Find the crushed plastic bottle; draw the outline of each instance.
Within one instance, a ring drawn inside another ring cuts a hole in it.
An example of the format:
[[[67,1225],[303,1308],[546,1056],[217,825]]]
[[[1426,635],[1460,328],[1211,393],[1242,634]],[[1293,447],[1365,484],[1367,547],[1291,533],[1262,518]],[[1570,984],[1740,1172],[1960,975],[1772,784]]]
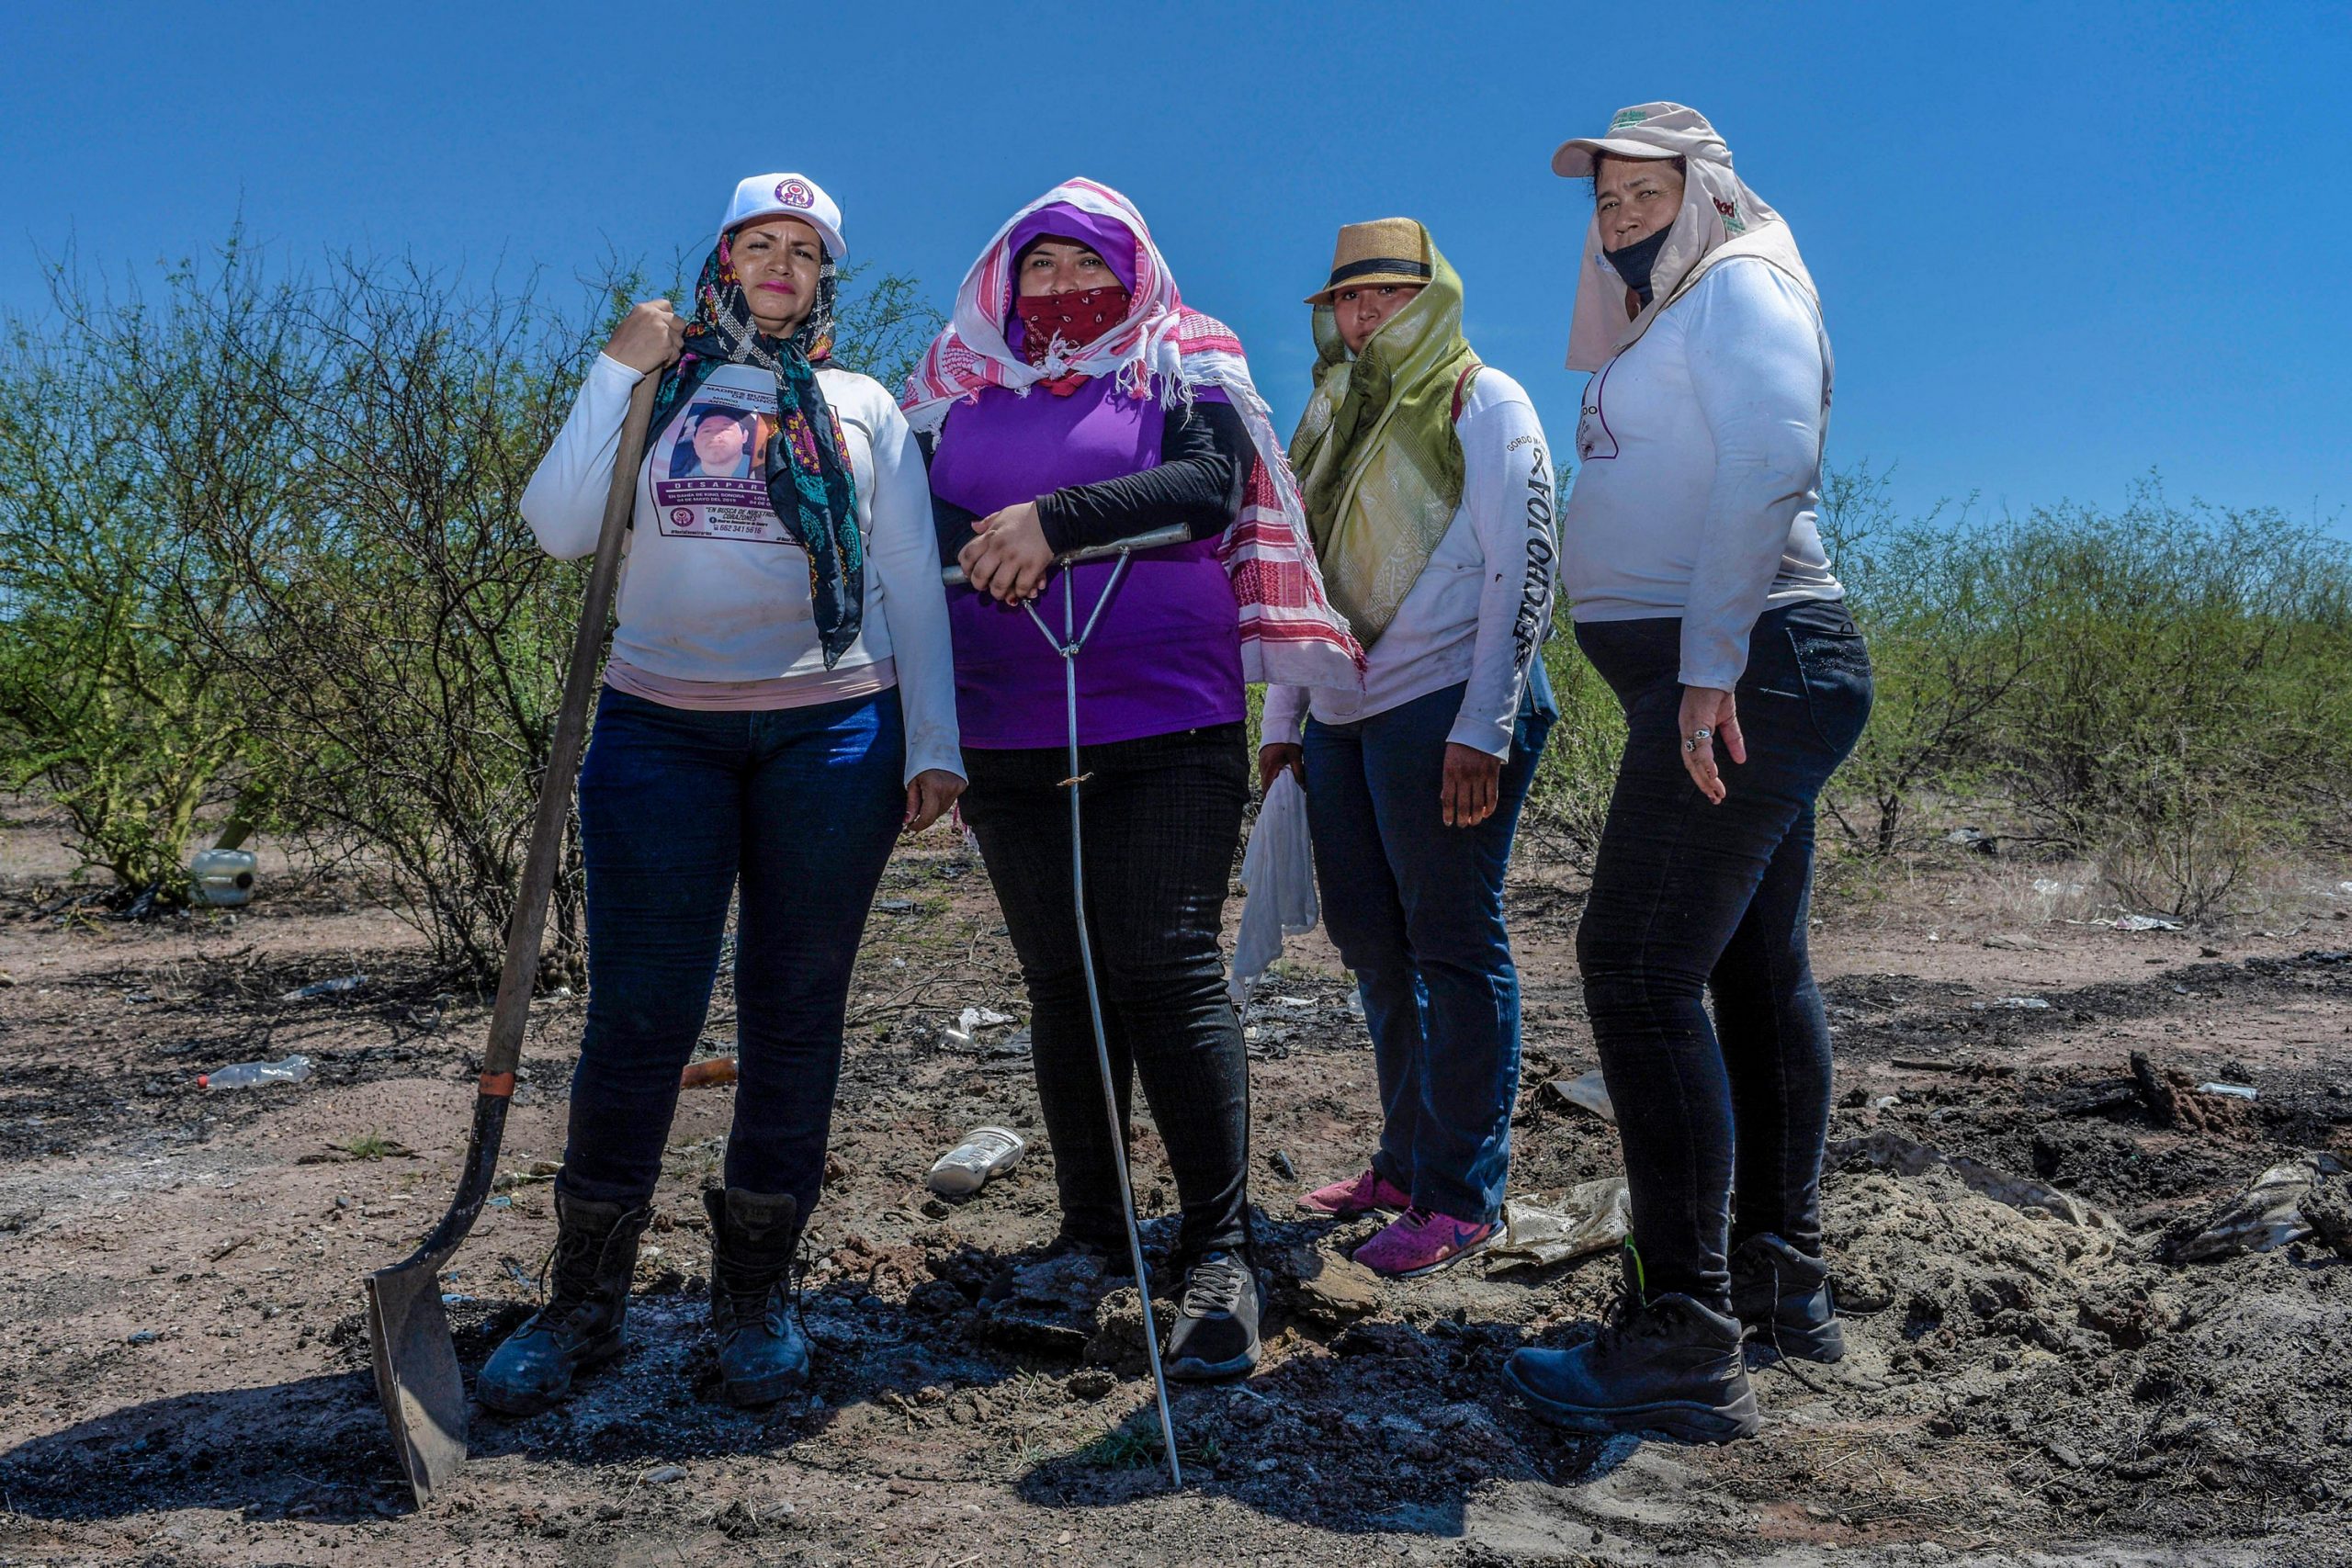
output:
[[[277,1083],[300,1083],[309,1078],[313,1071],[313,1062],[304,1055],[295,1054],[277,1062],[253,1062],[235,1064],[198,1077],[198,1088],[211,1089],[236,1089]]]

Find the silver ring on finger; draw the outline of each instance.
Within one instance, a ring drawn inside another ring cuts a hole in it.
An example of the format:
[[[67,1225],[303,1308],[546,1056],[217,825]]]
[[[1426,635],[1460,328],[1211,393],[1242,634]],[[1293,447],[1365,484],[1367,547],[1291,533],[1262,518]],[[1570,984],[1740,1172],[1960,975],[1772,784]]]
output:
[[[1711,728],[1702,726],[1683,739],[1683,750],[1688,753],[1694,753],[1700,745],[1712,739],[1713,732]]]

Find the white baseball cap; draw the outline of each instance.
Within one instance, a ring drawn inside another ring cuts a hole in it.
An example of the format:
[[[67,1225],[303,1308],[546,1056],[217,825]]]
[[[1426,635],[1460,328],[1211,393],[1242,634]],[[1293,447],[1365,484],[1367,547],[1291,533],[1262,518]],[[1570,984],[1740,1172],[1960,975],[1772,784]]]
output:
[[[820,233],[829,255],[837,264],[846,259],[846,246],[841,232],[841,216],[837,204],[819,186],[805,175],[786,172],[752,176],[740,182],[718,231],[721,236],[755,219],[784,215],[808,223]]]

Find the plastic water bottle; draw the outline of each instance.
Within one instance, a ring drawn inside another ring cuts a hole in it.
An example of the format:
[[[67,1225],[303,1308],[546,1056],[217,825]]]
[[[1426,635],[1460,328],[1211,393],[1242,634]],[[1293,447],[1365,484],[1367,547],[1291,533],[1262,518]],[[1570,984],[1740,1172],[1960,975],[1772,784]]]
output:
[[[300,1083],[311,1077],[313,1070],[312,1061],[304,1055],[295,1054],[277,1062],[247,1062],[226,1066],[198,1077],[198,1087],[211,1089],[237,1089],[276,1083]]]
[[[198,852],[192,859],[190,869],[198,900],[212,907],[239,907],[250,902],[254,888],[256,859],[251,852],[235,849],[214,848]]]

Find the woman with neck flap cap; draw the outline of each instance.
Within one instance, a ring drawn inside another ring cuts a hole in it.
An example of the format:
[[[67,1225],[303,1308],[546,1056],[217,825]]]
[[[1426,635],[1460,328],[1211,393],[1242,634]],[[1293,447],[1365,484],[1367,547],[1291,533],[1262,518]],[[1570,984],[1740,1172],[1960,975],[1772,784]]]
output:
[[[821,1189],[850,979],[868,908],[895,840],[944,813],[961,788],[948,628],[933,553],[920,452],[887,390],[831,361],[841,214],[805,175],[775,173],[741,181],[725,214],[686,321],[663,299],[636,305],[586,373],[571,414],[530,480],[520,507],[543,547],[560,559],[594,552],[632,389],[647,376],[659,378],[618,597],[611,655],[578,788],[591,985],[561,1170],[553,1187],[558,1225],[545,1306],[502,1344],[477,1378],[477,1394],[494,1410],[528,1416],[565,1397],[576,1373],[621,1353],[630,1280],[685,1066],[705,1025],[733,898],[741,893],[734,983],[739,1073],[722,1190],[704,1192],[712,1245],[710,1309],[724,1396],[740,1404],[769,1404],[807,1380],[810,1352],[788,1303],[794,1250]]]
[[[1552,457],[1532,402],[1514,379],[1481,363],[1462,334],[1463,284],[1419,221],[1395,217],[1342,228],[1327,285],[1308,299],[1317,351],[1316,389],[1291,444],[1317,547],[1338,602],[1368,649],[1362,685],[1269,688],[1259,769],[1269,789],[1284,768],[1301,771],[1329,933],[1357,978],[1375,1055],[1382,1113],[1378,1141],[1363,1173],[1306,1194],[1302,1209],[1343,1219],[1383,1209],[1396,1217],[1352,1255],[1375,1273],[1409,1278],[1454,1265],[1498,1237],[1521,1055],[1519,991],[1502,908],[1502,880],[1518,818],[1555,714],[1538,651],[1550,628],[1555,560]]]
[[[1054,571],[1057,557],[1176,526],[1186,539],[1136,554],[1076,662],[1086,908],[1118,1101],[1139,1078],[1174,1174],[1182,1215],[1171,1261],[1185,1281],[1169,1343],[1168,1376],[1196,1380],[1244,1374],[1257,1363],[1260,1296],[1248,1229],[1248,1062],[1238,1019],[1225,991],[1219,926],[1248,794],[1245,680],[1353,679],[1359,649],[1324,598],[1297,496],[1238,341],[1223,324],[1186,308],[1140,214],[1115,190],[1074,178],[1022,209],[990,240],[959,289],[953,320],[909,382],[907,417],[934,443],[930,471],[944,562],[961,562],[969,584],[949,595],[962,736],[973,785],[963,803],[1002,908],[1032,1003],[1033,1063],[1063,1213],[1055,1249],[1101,1252],[1114,1273],[1131,1268],[1077,936],[1063,660],[1021,605],[1032,600],[1046,626],[1062,627],[1066,595],[1084,626],[1114,577],[1109,560]]]
[[[1583,400],[1577,479],[1563,517],[1564,572],[1579,646],[1623,705],[1628,738],[1577,939],[1586,1001],[1625,1154],[1634,1226],[1625,1252],[1627,1308],[1584,1345],[1515,1352],[1506,1376],[1540,1413],[1584,1431],[1666,1431],[1688,1440],[1722,1441],[1755,1433],[1759,1418],[1742,1359],[1743,1333],[1784,1355],[1832,1361],[1843,1353],[1822,1254],[1819,1183],[1830,1089],[1830,1036],[1806,951],[1816,795],[1859,739],[1872,700],[1869,658],[1821,547],[1815,513],[1833,369],[1817,293],[1787,223],[1734,175],[1729,149],[1702,115],[1660,102],[1621,110],[1602,137],[1569,140],[1554,156],[1555,173],[1593,179],[1595,200],[1574,307],[1569,365],[1594,373]]]

